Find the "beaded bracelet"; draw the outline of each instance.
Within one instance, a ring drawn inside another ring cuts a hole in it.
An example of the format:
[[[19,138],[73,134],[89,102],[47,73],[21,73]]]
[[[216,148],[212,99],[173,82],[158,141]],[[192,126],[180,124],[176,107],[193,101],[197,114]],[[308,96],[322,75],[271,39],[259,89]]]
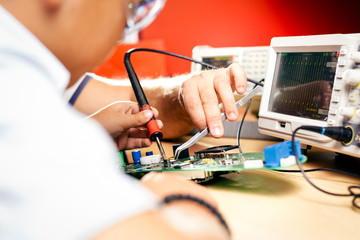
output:
[[[175,195],[170,195],[164,198],[164,203],[168,204],[168,203],[181,200],[186,200],[190,201],[195,202],[205,207],[211,211],[219,220],[222,226],[226,229],[230,236],[231,233],[229,228],[226,222],[218,210],[213,206],[207,202],[202,199],[195,197],[196,196],[177,194],[173,194]]]

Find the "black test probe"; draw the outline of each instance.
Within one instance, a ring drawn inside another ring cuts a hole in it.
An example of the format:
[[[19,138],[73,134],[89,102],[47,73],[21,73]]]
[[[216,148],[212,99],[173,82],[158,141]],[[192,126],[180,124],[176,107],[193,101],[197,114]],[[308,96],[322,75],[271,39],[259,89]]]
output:
[[[124,60],[124,64],[130,80],[132,87],[138,103],[141,111],[142,111],[146,109],[152,110],[147,100],[138,78],[133,68],[130,60],[130,56],[133,51],[133,48],[125,53]],[[149,132],[149,136],[150,140],[155,141],[156,141],[158,147],[162,158],[165,163],[169,166],[169,159],[166,158],[165,152],[162,145],[160,140],[163,138],[163,134],[159,128],[157,123],[155,117],[153,116],[150,121],[146,124],[146,126]]]

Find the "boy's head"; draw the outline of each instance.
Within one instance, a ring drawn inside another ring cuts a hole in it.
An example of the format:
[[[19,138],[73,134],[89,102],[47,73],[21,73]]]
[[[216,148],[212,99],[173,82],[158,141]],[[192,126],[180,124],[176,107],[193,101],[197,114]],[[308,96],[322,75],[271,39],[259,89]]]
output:
[[[0,0],[0,4],[26,26],[65,66],[70,71],[72,82],[77,80],[84,72],[92,70],[97,65],[107,56],[116,43],[121,37],[126,25],[126,18],[129,2],[129,0]]]

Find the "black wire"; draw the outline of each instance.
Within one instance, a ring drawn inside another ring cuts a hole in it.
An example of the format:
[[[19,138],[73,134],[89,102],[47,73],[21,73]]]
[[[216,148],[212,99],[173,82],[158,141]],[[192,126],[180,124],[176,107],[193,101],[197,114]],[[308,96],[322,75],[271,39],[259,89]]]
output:
[[[295,156],[296,162],[303,176],[309,184],[318,190],[322,192],[333,196],[346,197],[353,197],[353,201],[352,202],[353,206],[359,209],[360,209],[360,206],[357,205],[356,200],[356,199],[360,198],[360,194],[357,194],[352,191],[353,188],[358,189],[360,189],[360,185],[358,186],[351,186],[348,188],[349,192],[350,193],[345,194],[342,194],[330,192],[323,189],[317,186],[309,179],[304,170],[297,154],[296,148],[295,145],[295,137],[297,132],[302,129],[302,126],[300,126],[293,132],[292,137],[292,148]]]
[[[251,98],[248,102],[247,106],[242,118],[238,129],[237,138],[237,143],[240,153],[242,153],[241,147],[240,144],[240,137],[242,129],[243,124],[246,116],[250,107],[251,103],[251,99],[252,100]],[[260,83],[264,82],[264,79],[262,79],[258,82]],[[256,87],[255,85],[253,89]]]
[[[163,54],[175,57],[193,62],[207,67],[211,69],[219,69],[219,68],[210,64],[191,58],[181,55],[165,51],[153,49],[145,48],[135,48],[127,51],[127,53],[130,53],[142,51],[150,52]],[[263,86],[263,83],[248,78],[247,81],[250,82],[255,83],[253,84],[257,85]]]
[[[242,153],[241,147],[240,144],[240,137],[242,129],[243,124],[245,119],[245,117],[247,114],[251,104],[251,100],[253,99],[250,99],[247,104],[247,106],[242,118],[238,129],[237,138],[237,143],[240,153]]]

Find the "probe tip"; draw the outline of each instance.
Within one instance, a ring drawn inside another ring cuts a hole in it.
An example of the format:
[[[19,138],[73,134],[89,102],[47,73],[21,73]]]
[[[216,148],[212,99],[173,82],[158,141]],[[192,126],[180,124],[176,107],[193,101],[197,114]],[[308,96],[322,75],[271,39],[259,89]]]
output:
[[[156,143],[158,146],[160,153],[162,159],[165,160],[166,160],[166,157],[164,149],[160,141],[159,137],[155,137]]]

